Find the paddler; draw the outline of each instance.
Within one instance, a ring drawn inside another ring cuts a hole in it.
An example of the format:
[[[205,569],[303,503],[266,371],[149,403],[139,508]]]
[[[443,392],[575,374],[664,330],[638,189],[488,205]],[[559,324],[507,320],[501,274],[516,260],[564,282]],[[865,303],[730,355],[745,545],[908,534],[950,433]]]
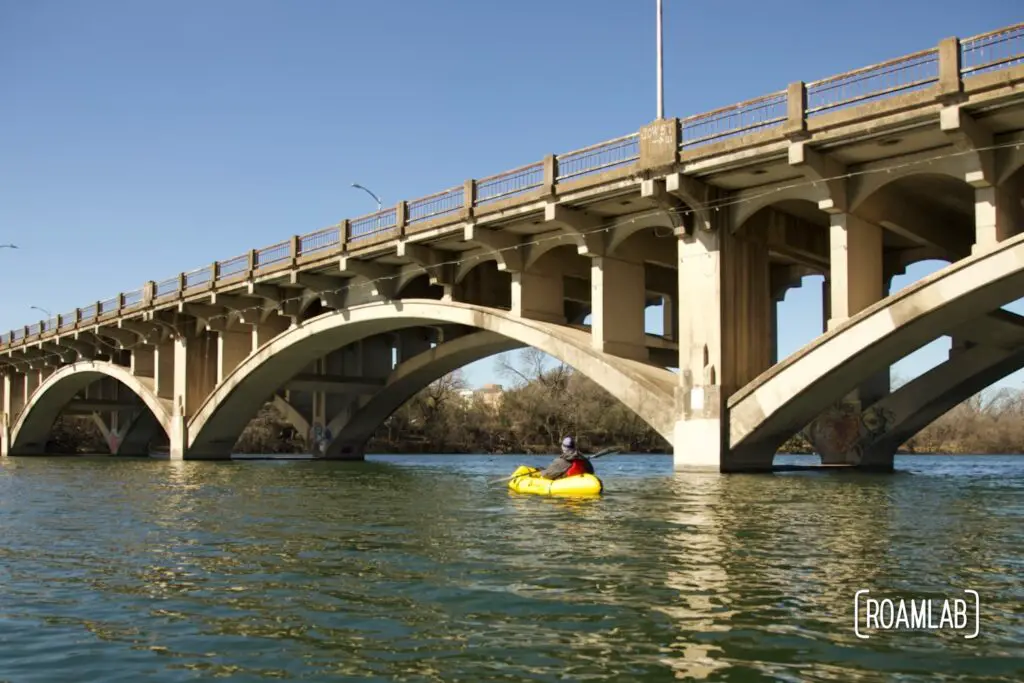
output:
[[[594,469],[590,460],[577,449],[575,439],[571,436],[566,436],[563,440],[561,446],[561,452],[546,469],[539,473],[541,477],[553,480],[586,473],[594,474]]]

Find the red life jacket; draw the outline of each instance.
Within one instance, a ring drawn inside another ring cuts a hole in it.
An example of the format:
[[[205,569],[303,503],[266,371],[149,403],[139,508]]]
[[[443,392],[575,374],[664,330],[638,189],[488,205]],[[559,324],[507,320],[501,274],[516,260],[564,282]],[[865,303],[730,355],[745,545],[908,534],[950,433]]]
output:
[[[583,460],[574,460],[571,465],[569,469],[564,476],[569,477],[583,474],[588,472]]]

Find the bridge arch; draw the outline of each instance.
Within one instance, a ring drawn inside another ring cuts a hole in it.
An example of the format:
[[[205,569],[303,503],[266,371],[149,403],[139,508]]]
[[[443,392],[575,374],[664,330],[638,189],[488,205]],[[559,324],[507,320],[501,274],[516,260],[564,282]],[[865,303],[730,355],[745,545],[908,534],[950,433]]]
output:
[[[448,373],[489,356],[523,347],[522,343],[490,331],[477,331],[455,339],[418,354],[397,366],[389,377],[385,386],[352,414],[340,414],[329,426],[331,432],[337,436],[327,449],[327,457],[337,457],[345,453],[358,453],[380,425],[419,391]]]
[[[875,462],[891,457],[899,447],[947,412],[976,394],[1024,367],[1024,347],[1013,352],[986,346],[977,346],[923,374],[883,399],[868,410],[879,417],[875,431],[861,440],[860,447],[862,462]]]
[[[856,175],[849,179],[849,200],[850,210],[855,213],[860,206],[873,195],[884,188],[898,182],[905,185],[907,180],[913,182],[917,179],[930,177],[958,181],[965,187],[970,188],[965,179],[969,169],[967,156],[959,155],[935,157],[934,153],[921,153],[906,157],[903,163],[892,165],[891,161],[877,170],[882,172],[868,172]]]
[[[769,458],[783,441],[816,417],[822,406],[832,404],[855,388],[862,379],[885,365],[889,365],[932,340],[976,318],[981,311],[992,311],[1018,298],[1024,286],[1024,234],[1000,243],[990,251],[968,257],[942,269],[857,314],[761,375],[729,399],[730,429],[729,445],[737,462]]]
[[[674,239],[674,231],[677,225],[683,225],[683,213],[693,213],[694,210],[684,203],[679,210],[680,215],[676,215],[665,209],[649,210],[636,216],[626,216],[615,224],[609,231],[606,240],[606,248],[609,254],[614,254],[626,242],[639,233],[648,233],[655,237],[670,237]]]
[[[674,393],[677,377],[668,370],[636,361],[609,356],[594,350],[588,333],[565,326],[519,318],[506,311],[462,303],[406,299],[358,306],[314,318],[280,335],[250,356],[220,383],[190,420],[188,427],[188,455],[192,457],[224,457],[229,453],[245,425],[274,391],[308,364],[310,358],[319,357],[360,339],[405,328],[443,324],[458,324],[490,332],[539,349],[575,368],[617,397],[671,443],[675,424]]]
[[[13,455],[43,453],[52,427],[63,408],[81,391],[94,382],[105,377],[114,379],[127,387],[144,402],[152,416],[141,415],[136,421],[140,432],[149,430],[154,420],[168,435],[171,430],[171,406],[169,402],[156,396],[151,379],[136,377],[126,367],[107,362],[80,361],[60,368],[43,381],[28,399],[27,403],[11,428],[9,453]],[[123,442],[135,445],[138,440],[129,433]]]
[[[772,192],[740,193],[737,201],[728,211],[729,231],[738,234],[754,215],[767,208],[774,207],[784,211],[792,207],[806,208],[808,211],[819,212],[822,217],[827,216],[826,212],[818,208],[821,201],[829,198],[828,190],[824,183],[796,183]],[[827,217],[824,222],[827,224]]]

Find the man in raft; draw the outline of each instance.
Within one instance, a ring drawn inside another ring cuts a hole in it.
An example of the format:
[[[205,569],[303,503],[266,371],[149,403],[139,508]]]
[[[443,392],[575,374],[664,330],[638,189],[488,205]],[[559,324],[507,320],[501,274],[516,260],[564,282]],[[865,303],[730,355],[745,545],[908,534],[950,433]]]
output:
[[[562,440],[561,452],[546,469],[539,473],[541,477],[553,480],[586,473],[594,474],[594,468],[589,459],[577,450],[575,441],[572,436],[567,436]]]

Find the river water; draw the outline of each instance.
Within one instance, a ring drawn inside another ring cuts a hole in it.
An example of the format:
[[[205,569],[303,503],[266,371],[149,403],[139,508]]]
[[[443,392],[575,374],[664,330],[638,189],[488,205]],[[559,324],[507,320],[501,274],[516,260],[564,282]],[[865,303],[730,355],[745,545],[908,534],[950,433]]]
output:
[[[1024,457],[903,457],[895,475],[805,472],[765,475],[673,475],[669,456],[611,456],[595,462],[608,490],[600,499],[571,500],[521,496],[488,481],[511,472],[518,463],[542,464],[547,458],[476,456],[393,456],[356,464],[311,462],[186,462],[92,458],[0,459],[0,681],[356,680],[361,681],[885,681],[1024,681]],[[962,632],[876,632],[866,641],[853,633],[855,591],[905,596],[960,597],[965,587],[980,592],[980,636],[968,641]]]

